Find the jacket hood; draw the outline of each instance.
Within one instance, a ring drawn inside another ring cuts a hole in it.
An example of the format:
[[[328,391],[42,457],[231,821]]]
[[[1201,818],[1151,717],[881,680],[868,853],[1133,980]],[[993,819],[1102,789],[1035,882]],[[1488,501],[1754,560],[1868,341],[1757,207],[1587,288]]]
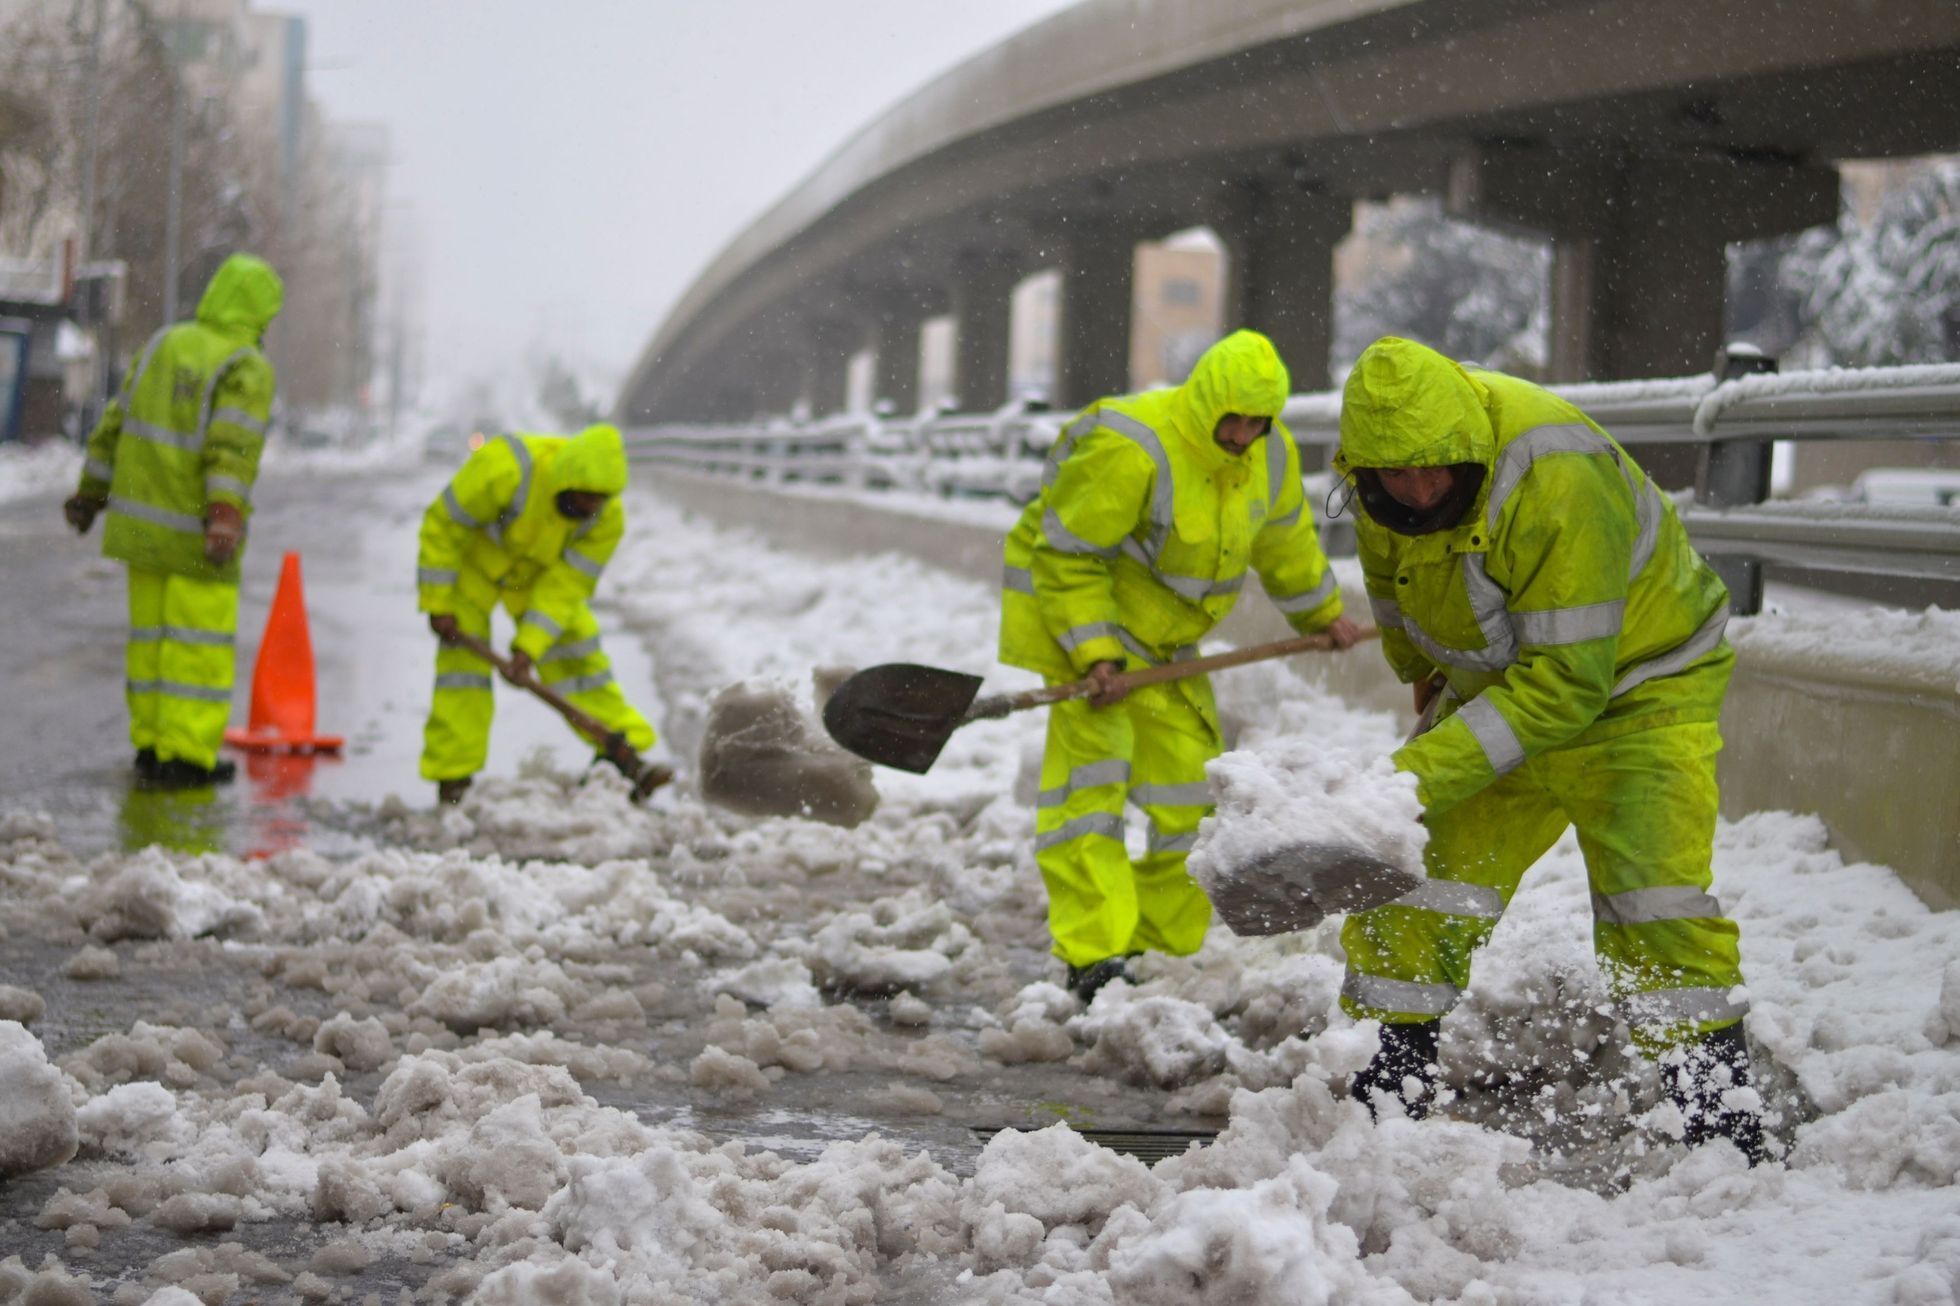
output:
[[[614,496],[624,491],[628,481],[628,467],[619,430],[610,424],[597,424],[589,427],[570,439],[559,451],[552,467],[552,494],[567,490],[589,491]]]
[[[283,283],[272,267],[260,258],[247,254],[234,254],[226,259],[213,275],[200,300],[196,313],[198,323],[223,331],[248,335],[256,340],[279,313],[283,304]]]
[[[1424,345],[1404,339],[1385,336],[1364,350],[1345,382],[1340,419],[1340,447],[1335,466],[1344,475],[1356,468],[1427,467],[1474,463],[1488,468],[1494,459],[1496,440],[1487,405],[1489,390],[1458,364]]]
[[[1278,419],[1290,393],[1290,377],[1273,344],[1265,336],[1250,330],[1237,330],[1212,346],[1197,360],[1187,380],[1176,392],[1178,413],[1185,436],[1200,448],[1228,456],[1214,444],[1213,434],[1219,420],[1228,414]]]

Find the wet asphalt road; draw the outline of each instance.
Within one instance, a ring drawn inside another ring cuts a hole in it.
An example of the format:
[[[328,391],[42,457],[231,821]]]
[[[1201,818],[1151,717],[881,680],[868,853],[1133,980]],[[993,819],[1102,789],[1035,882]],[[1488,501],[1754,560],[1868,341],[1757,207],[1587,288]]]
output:
[[[347,738],[341,757],[277,761],[242,757],[238,782],[210,793],[166,797],[135,788],[123,695],[123,649],[127,625],[124,568],[100,555],[100,522],[87,538],[77,538],[60,519],[58,495],[0,504],[0,752],[0,808],[44,810],[57,819],[68,847],[85,853],[158,841],[244,853],[271,850],[303,838],[321,852],[335,851],[335,836],[306,798],[376,802],[395,794],[417,806],[433,801],[433,787],[417,776],[416,761],[431,692],[433,640],[414,604],[415,525],[442,482],[442,468],[364,474],[269,471],[261,481],[241,592],[232,722],[245,724],[256,650],[286,551],[300,552],[316,671],[319,731]],[[574,769],[584,755],[564,725],[543,705],[501,686],[488,772],[510,774],[526,755],[543,746]],[[629,693],[652,699],[651,663],[644,649],[608,620],[608,650]]]

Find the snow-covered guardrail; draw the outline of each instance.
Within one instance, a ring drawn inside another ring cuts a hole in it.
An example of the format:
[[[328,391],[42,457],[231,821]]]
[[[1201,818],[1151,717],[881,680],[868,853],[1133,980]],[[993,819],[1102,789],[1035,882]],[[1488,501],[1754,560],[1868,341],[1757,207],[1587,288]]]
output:
[[[1628,446],[1701,446],[1695,501],[1682,512],[1696,543],[1723,568],[1744,612],[1755,610],[1762,565],[1869,580],[1874,597],[1897,600],[1894,582],[1912,582],[1949,605],[1960,597],[1960,506],[1932,504],[1915,509],[1862,504],[1768,504],[1770,444],[1780,440],[1960,439],[1960,365],[1774,372],[1554,386]],[[1025,501],[1039,488],[1041,462],[1068,414],[1035,411],[1017,403],[993,413],[889,419],[858,415],[813,421],[645,427],[625,432],[632,459],[771,484],[819,484]],[[1339,394],[1330,392],[1294,396],[1283,412],[1309,470],[1325,468],[1338,444]],[[1774,367],[1769,361],[1737,353],[1730,370]],[[1351,537],[1331,531],[1328,546],[1338,551]]]

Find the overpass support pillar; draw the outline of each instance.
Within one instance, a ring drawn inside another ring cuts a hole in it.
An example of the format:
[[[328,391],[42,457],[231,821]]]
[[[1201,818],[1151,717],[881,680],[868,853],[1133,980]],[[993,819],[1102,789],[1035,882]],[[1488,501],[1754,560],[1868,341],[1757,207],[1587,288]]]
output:
[[[1685,375],[1706,370],[1721,348],[1725,328],[1726,246],[1731,242],[1792,232],[1837,219],[1840,182],[1835,169],[1774,160],[1644,158],[1516,146],[1474,148],[1457,159],[1450,178],[1449,209],[1456,216],[1529,229],[1551,237],[1554,247],[1548,379],[1552,381],[1614,380]],[[1640,462],[1664,487],[1692,487],[1699,458],[1694,448],[1658,446],[1642,449]]]
[[[1333,252],[1352,227],[1353,201],[1320,195],[1258,196],[1248,211],[1223,221],[1218,229],[1228,252],[1229,264],[1224,316],[1226,330],[1243,327],[1261,332],[1272,340],[1289,371],[1294,393],[1327,389],[1333,324]]]
[[[882,315],[876,327],[873,404],[895,416],[909,416],[916,412],[919,402],[920,359],[922,318],[914,312],[894,309]]]
[[[1008,398],[1013,293],[1021,272],[1016,262],[1004,257],[972,256],[961,259],[952,298],[956,329],[954,393],[963,412],[990,412],[1002,406]]]
[[[846,408],[850,359],[862,344],[862,332],[856,323],[840,318],[826,317],[812,324],[809,334],[808,398],[810,415],[815,418],[841,413]]]
[[[1063,250],[1059,321],[1057,325],[1057,393],[1052,399],[1056,408],[1072,409],[1128,389],[1133,312],[1136,232],[1129,227],[1104,220],[1088,219],[1072,223]]]

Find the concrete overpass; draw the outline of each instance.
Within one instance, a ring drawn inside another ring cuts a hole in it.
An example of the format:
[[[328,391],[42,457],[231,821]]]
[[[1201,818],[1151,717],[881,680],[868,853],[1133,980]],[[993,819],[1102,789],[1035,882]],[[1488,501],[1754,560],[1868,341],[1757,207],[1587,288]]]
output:
[[[1088,0],[967,61],[869,125],[723,250],[660,325],[621,392],[620,421],[731,420],[787,411],[801,398],[818,414],[841,409],[848,358],[868,345],[877,351],[877,393],[904,411],[916,403],[920,324],[935,314],[956,316],[956,391],[967,409],[992,409],[1006,398],[1010,294],[1021,279],[1050,266],[1062,272],[1057,401],[1069,405],[1126,387],[1134,244],[1201,224],[1219,233],[1231,267],[1225,319],[1272,335],[1303,391],[1326,385],[1334,245],[1348,232],[1354,200],[1441,194],[1455,215],[1539,233],[1554,242],[1552,379],[1631,378],[1706,369],[1723,332],[1724,246],[1834,220],[1840,199],[1835,160],[1960,150],[1960,2],[1941,0]]]

